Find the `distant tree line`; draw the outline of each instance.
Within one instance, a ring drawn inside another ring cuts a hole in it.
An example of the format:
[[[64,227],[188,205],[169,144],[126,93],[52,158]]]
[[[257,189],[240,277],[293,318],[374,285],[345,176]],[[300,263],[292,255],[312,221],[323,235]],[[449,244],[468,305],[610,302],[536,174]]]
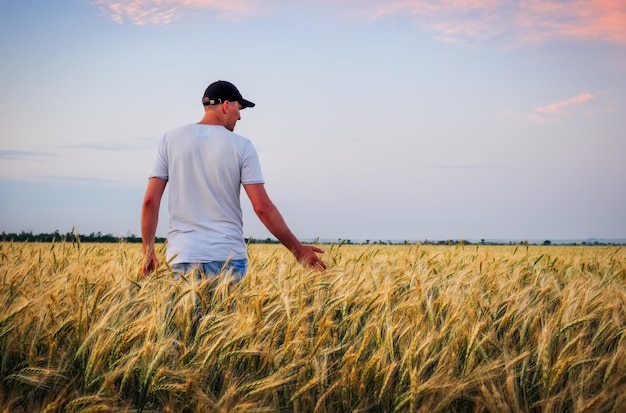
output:
[[[80,234],[73,231],[64,234],[57,230],[52,233],[45,233],[33,234],[32,232],[8,233],[3,231],[0,235],[0,242],[75,242],[98,243],[116,243],[120,242],[133,243],[141,243],[142,239],[140,236],[130,235],[123,237],[118,237],[111,234],[103,234],[99,232],[87,234]],[[495,242],[482,239],[479,241],[472,242],[465,240],[433,240],[413,241],[369,240],[354,242],[352,240],[340,238],[336,240],[322,240],[316,239],[313,243],[320,244],[357,245],[361,244],[366,245],[410,245],[414,244],[431,245],[542,245],[546,246],[553,245],[558,245],[548,240],[538,242],[530,243],[526,241],[516,242],[512,241],[502,242]],[[278,240],[269,238],[261,239],[256,239],[251,237],[245,239],[247,244],[279,244]],[[559,245],[625,245],[623,244],[608,243],[595,241],[587,242],[583,241],[577,243],[573,242]],[[155,243],[163,243],[166,241],[166,237],[156,237]]]
[[[133,235],[122,237],[118,237],[111,234],[102,234],[101,232],[86,234],[81,234],[73,232],[62,233],[58,230],[52,233],[43,233],[35,234],[23,231],[19,233],[7,233],[3,231],[0,235],[0,240],[4,242],[72,242],[115,243],[121,242],[134,243],[142,243],[141,237]],[[165,242],[165,238],[161,237],[156,237],[156,242],[161,243]]]
[[[132,235],[121,237],[114,236],[113,234],[103,234],[99,232],[87,234],[80,234],[73,231],[64,233],[57,230],[52,233],[45,233],[33,234],[32,230],[31,232],[22,231],[19,233],[8,233],[4,231],[0,234],[0,242],[66,242],[105,243],[116,243],[120,242],[133,243],[141,243],[142,239],[140,236]],[[248,238],[244,240],[249,244],[278,244],[278,241],[270,238],[262,239]],[[164,243],[167,239],[164,237],[155,237],[155,243]]]

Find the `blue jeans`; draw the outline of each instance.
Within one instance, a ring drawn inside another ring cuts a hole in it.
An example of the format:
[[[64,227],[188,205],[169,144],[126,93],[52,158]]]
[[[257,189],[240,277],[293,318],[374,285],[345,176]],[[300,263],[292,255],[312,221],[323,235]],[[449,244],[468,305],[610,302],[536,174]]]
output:
[[[194,268],[199,268],[196,272],[196,279],[199,280],[204,277],[213,277],[222,273],[231,272],[236,282],[241,280],[245,275],[247,271],[247,259],[242,259],[240,260],[218,261],[214,261],[202,263],[177,263],[172,265],[172,269],[177,279],[179,279],[180,275],[191,272]]]

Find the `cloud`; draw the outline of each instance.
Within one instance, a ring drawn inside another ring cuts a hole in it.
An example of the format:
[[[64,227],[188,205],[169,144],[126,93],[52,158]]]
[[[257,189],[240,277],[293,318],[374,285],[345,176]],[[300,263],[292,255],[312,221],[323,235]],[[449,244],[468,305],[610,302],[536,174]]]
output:
[[[543,106],[535,108],[533,113],[530,118],[531,121],[542,123],[555,120],[558,116],[565,115],[570,113],[577,108],[590,102],[595,98],[591,93],[583,93],[576,96]]]
[[[483,169],[497,169],[502,168],[499,166],[491,165],[469,164],[448,164],[446,165],[442,164],[432,165],[427,165],[431,168],[436,169],[476,169],[474,170]]]
[[[446,42],[472,42],[476,40],[487,39],[499,40],[515,44],[533,44],[562,39],[591,40],[626,44],[626,2],[622,0],[575,0],[571,1],[553,0],[407,0],[395,0],[383,3],[375,0],[367,0],[361,4],[371,5],[369,12],[371,18],[382,18],[409,15],[418,26],[436,32],[440,40]]]
[[[18,184],[29,182],[55,183],[82,186],[104,186],[127,187],[127,183],[121,180],[115,179],[91,178],[82,176],[60,175],[47,175],[42,174],[38,175],[13,177],[0,177],[0,185],[13,183]]]
[[[553,38],[572,38],[582,40],[597,40],[622,44],[626,44],[626,3],[622,0],[576,0],[572,2],[528,0],[521,3],[524,5],[518,16],[518,22],[521,34],[526,42],[543,42]]]
[[[589,93],[585,93],[557,102],[541,107],[535,108],[535,112],[547,114],[560,114],[564,112],[567,108],[577,105],[583,104],[592,100],[593,96]]]
[[[29,151],[15,150],[0,150],[0,159],[13,160],[33,160],[38,161],[48,157],[52,154],[44,152]]]
[[[488,39],[500,41],[509,44],[533,44],[562,39],[591,40],[615,43],[626,45],[626,1],[621,0],[393,0],[339,0],[325,2],[329,8],[345,7],[371,19],[379,19],[409,16],[418,26],[436,33],[439,41],[451,43],[468,43]],[[137,25],[166,25],[200,10],[215,11],[221,19],[235,19],[261,10],[260,0],[91,0],[91,2],[117,23],[129,23]],[[263,9],[276,8],[280,2],[265,2]]]
[[[154,138],[136,138],[121,142],[88,142],[75,145],[63,146],[66,147],[84,149],[99,151],[135,151],[152,150],[157,146],[158,139]]]
[[[71,176],[51,175],[46,176],[39,177],[40,181],[75,185],[90,186],[120,186],[124,185],[123,181],[112,179],[93,178],[78,176]]]
[[[230,19],[256,11],[256,0],[250,0],[94,0],[91,2],[113,20],[120,24],[128,22],[137,25],[167,25],[181,18],[186,14],[201,9],[216,11],[220,18]]]

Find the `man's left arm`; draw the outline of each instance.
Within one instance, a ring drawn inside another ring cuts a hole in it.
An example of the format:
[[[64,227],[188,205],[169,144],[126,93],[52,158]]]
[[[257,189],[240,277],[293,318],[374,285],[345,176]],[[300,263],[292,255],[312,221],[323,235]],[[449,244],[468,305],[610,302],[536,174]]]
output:
[[[324,263],[316,254],[325,252],[318,247],[307,245],[303,245],[295,236],[288,227],[282,216],[270,199],[265,189],[264,184],[246,184],[244,188],[252,204],[254,210],[261,221],[266,227],[288,250],[292,252],[297,260],[302,264],[306,266],[321,269],[327,269]]]

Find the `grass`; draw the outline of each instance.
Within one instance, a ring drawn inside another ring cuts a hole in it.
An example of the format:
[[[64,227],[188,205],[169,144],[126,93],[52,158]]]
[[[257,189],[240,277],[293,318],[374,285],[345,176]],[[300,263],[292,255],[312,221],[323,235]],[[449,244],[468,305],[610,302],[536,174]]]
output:
[[[132,244],[1,244],[0,251],[0,405],[7,412],[62,411],[225,412],[248,411],[339,412],[343,411],[618,412],[626,410],[626,247],[454,246],[327,246],[328,271],[321,273],[299,267],[281,246],[250,245],[250,271],[243,281],[232,286],[227,277],[206,281],[174,280],[166,264],[150,279],[139,278],[140,246]]]

